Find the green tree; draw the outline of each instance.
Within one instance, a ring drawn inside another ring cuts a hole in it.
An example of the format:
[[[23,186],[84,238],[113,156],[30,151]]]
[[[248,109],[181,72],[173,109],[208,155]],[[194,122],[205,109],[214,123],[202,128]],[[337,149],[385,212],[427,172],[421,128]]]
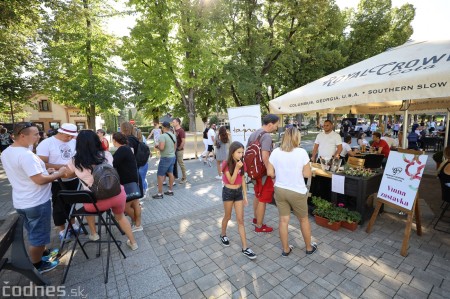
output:
[[[37,88],[38,82],[32,72],[37,62],[36,45],[37,30],[40,24],[42,11],[40,6],[42,1],[23,0],[25,1],[5,0],[0,2],[0,109],[0,113],[9,113],[14,124],[14,115],[22,113],[23,117],[23,107],[28,103],[33,90]]]
[[[327,0],[311,1],[264,1],[246,0],[244,1],[229,1],[225,26],[226,37],[223,57],[228,57],[224,67],[224,78],[236,106],[255,104],[260,104],[268,110],[267,102],[276,96],[326,74],[330,70],[341,66],[344,60],[337,46],[341,37],[344,26],[343,18],[338,8]]]
[[[180,102],[190,121],[189,126],[191,131],[195,130],[196,107],[205,100],[196,96],[200,90],[206,90],[214,75],[220,71],[220,61],[214,52],[218,46],[216,30],[216,12],[220,2],[205,1],[201,0],[161,1],[148,2],[144,1],[133,0],[129,3],[135,6],[140,16],[136,26],[132,29],[130,38],[125,38],[121,53],[130,77],[137,88],[135,95],[140,97],[138,106],[144,107],[152,113],[162,114],[171,110]],[[199,105],[205,107],[209,109],[209,105]]]
[[[121,93],[123,87],[121,83],[123,74],[119,69],[114,66],[111,59],[116,53],[117,42],[113,37],[105,33],[102,28],[106,17],[114,12],[102,0],[74,0],[72,1],[59,1],[51,5],[51,15],[48,19],[42,31],[42,38],[45,43],[43,50],[44,58],[44,66],[42,71],[45,83],[45,90],[55,101],[79,107],[86,112],[89,128],[95,129],[95,117],[98,109],[103,110],[109,109],[116,105],[121,107],[124,103]]]
[[[344,53],[348,56],[347,65],[353,64],[385,51],[389,48],[403,44],[409,39],[413,32],[411,23],[415,15],[415,10],[412,4],[405,4],[399,8],[393,8],[391,0],[361,0],[356,11],[352,10],[348,11],[348,34]]]

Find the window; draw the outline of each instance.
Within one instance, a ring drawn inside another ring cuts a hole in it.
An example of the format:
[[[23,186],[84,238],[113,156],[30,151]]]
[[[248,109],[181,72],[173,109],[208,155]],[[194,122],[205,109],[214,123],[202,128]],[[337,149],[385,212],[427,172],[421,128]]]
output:
[[[44,123],[42,122],[32,122],[35,124],[39,131],[44,131]]]
[[[55,130],[59,129],[60,125],[60,122],[49,122],[50,129],[51,128]]]
[[[39,102],[39,111],[51,111],[50,108],[50,104],[48,100],[42,100],[40,101]]]
[[[78,131],[83,130],[86,128],[85,123],[86,122],[76,122],[77,129]]]

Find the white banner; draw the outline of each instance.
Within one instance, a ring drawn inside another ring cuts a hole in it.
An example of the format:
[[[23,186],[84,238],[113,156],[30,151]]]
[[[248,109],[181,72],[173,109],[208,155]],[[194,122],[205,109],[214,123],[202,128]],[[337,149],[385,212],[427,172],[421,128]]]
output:
[[[250,135],[255,131],[261,127],[261,114],[259,105],[254,105],[250,106],[246,106],[240,107],[228,108],[228,116],[230,125],[230,129],[232,141],[237,141],[241,143],[245,146],[247,145],[247,141]]]
[[[428,156],[426,155],[415,155],[391,151],[384,172],[378,194],[378,197],[398,206],[412,211],[414,201],[419,187]]]

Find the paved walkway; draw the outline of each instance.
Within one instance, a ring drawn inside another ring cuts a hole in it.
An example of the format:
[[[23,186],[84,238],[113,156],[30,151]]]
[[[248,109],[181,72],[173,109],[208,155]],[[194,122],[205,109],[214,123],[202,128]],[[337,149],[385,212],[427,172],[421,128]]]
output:
[[[251,225],[252,207],[247,207],[245,211],[246,226],[249,245],[257,254],[257,259],[251,261],[239,252],[241,248],[235,220],[230,221],[228,233],[232,246],[223,248],[219,239],[221,221],[223,214],[221,198],[221,183],[214,178],[216,171],[214,166],[210,168],[195,160],[186,161],[189,184],[174,187],[175,196],[157,200],[146,198],[142,201],[144,231],[136,233],[139,249],[133,253],[125,245],[126,260],[120,257],[116,248],[112,247],[113,257],[108,285],[103,283],[103,268],[106,262],[105,254],[100,258],[95,258],[95,245],[87,246],[91,258],[87,261],[80,250],[76,252],[65,286],[65,290],[75,292],[80,291],[89,298],[361,298],[449,298],[450,284],[450,235],[433,230],[429,225],[435,216],[424,200],[420,200],[423,216],[424,228],[422,237],[416,236],[414,224],[410,241],[409,256],[403,257],[399,254],[404,228],[404,218],[395,214],[384,213],[380,215],[371,234],[367,234],[364,226],[353,232],[342,229],[336,232],[317,226],[310,216],[313,239],[319,246],[319,251],[311,256],[306,256],[305,249],[298,226],[298,222],[291,219],[289,229],[290,243],[296,247],[290,257],[282,257],[279,236],[276,230],[270,234],[255,234]],[[0,212],[2,217],[13,212],[7,180],[0,172]],[[29,281],[9,271],[3,271],[0,275],[0,284],[29,286]],[[55,285],[59,285],[64,267],[69,259],[65,254],[58,269],[45,274]],[[278,228],[276,206],[267,206],[266,224]],[[149,171],[150,195],[155,192],[156,165],[152,158]],[[54,233],[54,245],[58,241]],[[126,241],[125,237],[119,236],[122,241]]]

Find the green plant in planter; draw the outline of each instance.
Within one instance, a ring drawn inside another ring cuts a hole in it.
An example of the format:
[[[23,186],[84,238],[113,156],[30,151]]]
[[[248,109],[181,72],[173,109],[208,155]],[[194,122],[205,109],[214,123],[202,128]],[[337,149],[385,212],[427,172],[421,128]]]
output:
[[[360,213],[356,211],[350,211],[346,209],[347,210],[346,213],[344,221],[348,222],[349,223],[354,223],[352,222],[359,223],[361,221],[361,217],[362,218]]]
[[[345,220],[346,213],[343,208],[341,208],[337,207],[331,206],[327,208],[319,208],[314,211],[315,216],[316,215],[327,219],[329,224],[331,225],[333,223],[343,221]]]
[[[332,207],[332,206],[331,202],[327,201],[328,200],[323,199],[320,197],[313,196],[311,200],[316,209],[328,209]]]

